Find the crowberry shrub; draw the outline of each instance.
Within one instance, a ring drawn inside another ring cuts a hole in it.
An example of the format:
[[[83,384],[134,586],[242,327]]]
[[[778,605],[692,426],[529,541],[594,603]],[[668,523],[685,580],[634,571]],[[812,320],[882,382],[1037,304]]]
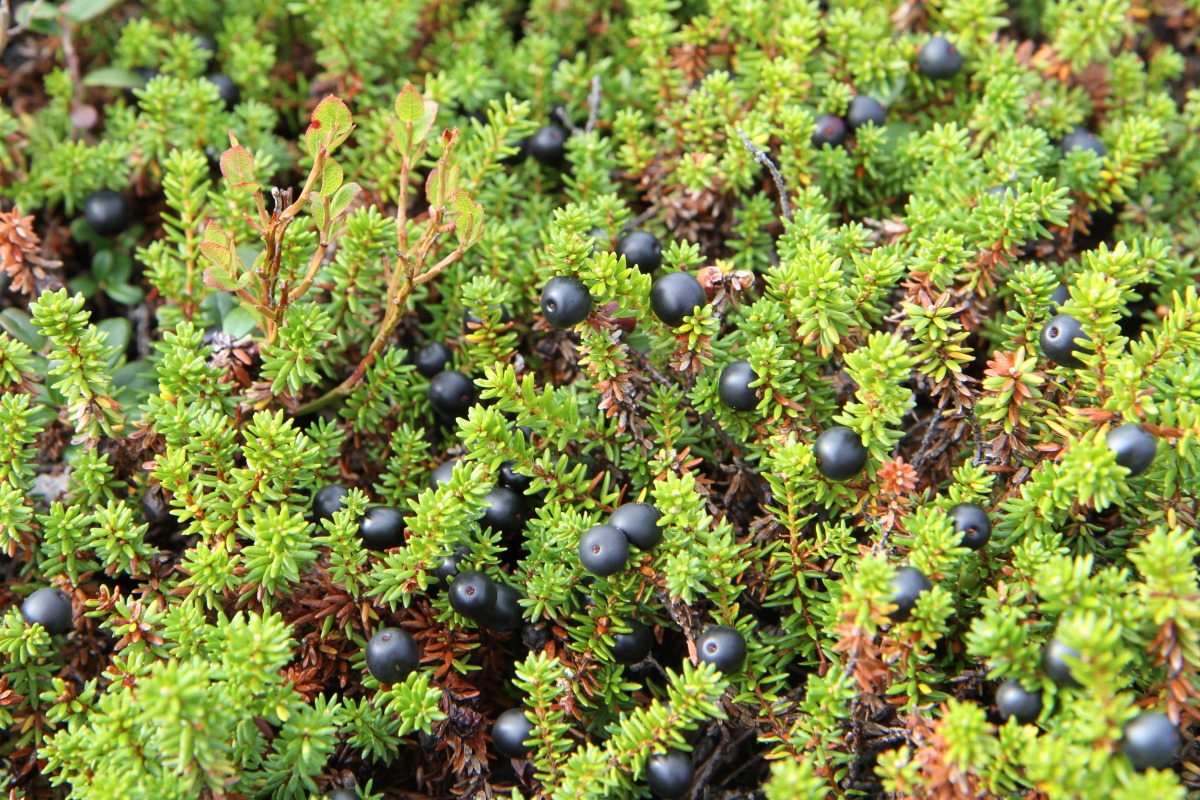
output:
[[[0,758],[13,798],[606,798],[1183,798],[1200,794],[1194,754],[1200,673],[1196,490],[1200,429],[1200,94],[1194,0],[815,2],[808,0],[549,2],[82,0],[52,4],[0,2]]]

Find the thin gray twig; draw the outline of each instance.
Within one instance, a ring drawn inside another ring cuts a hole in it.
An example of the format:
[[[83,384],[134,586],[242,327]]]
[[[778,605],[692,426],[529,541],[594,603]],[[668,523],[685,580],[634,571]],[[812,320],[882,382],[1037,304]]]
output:
[[[552,112],[572,136],[573,135],[580,133],[580,129],[569,117],[564,106],[559,105],[554,108]]]
[[[584,129],[586,133],[591,133],[596,124],[598,117],[598,112],[602,97],[600,75],[595,75],[592,79],[587,103],[588,107],[588,118]]]
[[[790,204],[787,191],[781,174],[774,163],[767,154],[752,141],[740,126],[737,131],[746,149],[753,154],[755,161],[766,166],[771,174],[780,196],[781,214],[784,219],[791,219]]]

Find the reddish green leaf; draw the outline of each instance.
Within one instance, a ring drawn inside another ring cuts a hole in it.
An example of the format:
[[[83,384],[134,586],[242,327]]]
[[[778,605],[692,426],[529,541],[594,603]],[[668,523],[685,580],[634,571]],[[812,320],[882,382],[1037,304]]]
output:
[[[331,151],[343,142],[354,128],[352,115],[344,102],[332,94],[321,101],[311,115],[310,124],[305,135],[305,146],[309,155],[315,158],[320,146],[324,145],[327,151]]]
[[[224,152],[220,159],[220,167],[223,175],[233,188],[243,188],[253,192],[259,190],[260,184],[254,179],[255,161],[250,152],[240,145],[236,143]]]
[[[236,291],[238,287],[237,283],[229,272],[223,268],[218,266],[214,266],[204,270],[203,281],[208,286],[230,292]]]
[[[448,204],[451,209],[460,213],[470,213],[474,205],[471,196],[465,191],[460,188],[455,188],[450,196]]]
[[[395,107],[397,119],[402,123],[415,123],[421,120],[425,113],[425,102],[420,93],[412,83],[406,83],[396,98]]]
[[[215,266],[228,271],[235,262],[234,251],[234,242],[232,236],[219,225],[210,221],[206,226],[203,240],[200,246],[201,253]]]

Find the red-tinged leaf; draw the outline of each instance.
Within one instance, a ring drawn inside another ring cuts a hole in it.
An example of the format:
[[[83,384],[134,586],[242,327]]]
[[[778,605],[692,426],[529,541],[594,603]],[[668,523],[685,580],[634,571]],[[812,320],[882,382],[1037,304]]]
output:
[[[260,185],[254,178],[255,160],[248,150],[236,144],[223,153],[220,159],[220,167],[223,175],[233,188],[243,188],[253,192],[259,189]]]
[[[203,281],[208,286],[230,292],[236,291],[238,287],[236,282],[228,271],[220,267],[215,266],[205,269],[203,276]]]
[[[473,202],[469,193],[456,187],[450,196],[448,206],[459,215],[456,221],[456,230],[464,247],[470,247],[482,236],[483,208],[480,204]]]
[[[474,204],[470,195],[466,191],[456,187],[451,194],[448,203],[450,208],[462,214],[469,214],[472,210]]]
[[[420,121],[425,112],[425,104],[421,94],[412,83],[406,83],[397,96],[395,103],[395,109],[397,118],[401,123],[410,124]]]
[[[355,197],[362,191],[362,187],[356,182],[352,182],[344,185],[332,196],[330,203],[330,213],[335,218],[341,216],[347,209]]]
[[[210,221],[205,228],[204,238],[200,246],[202,254],[215,265],[229,271],[234,262],[234,247],[233,238],[219,225]]]
[[[354,128],[352,115],[344,102],[335,96],[330,95],[321,101],[311,115],[310,124],[305,135],[306,151],[315,159],[319,146],[324,145],[328,153],[344,142]]]

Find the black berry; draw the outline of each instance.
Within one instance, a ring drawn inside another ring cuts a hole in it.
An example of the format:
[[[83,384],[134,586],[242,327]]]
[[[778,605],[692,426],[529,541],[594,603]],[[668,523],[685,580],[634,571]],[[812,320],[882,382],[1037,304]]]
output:
[[[345,486],[335,483],[323,487],[314,494],[312,504],[312,509],[315,520],[319,521],[332,518],[334,514],[344,506],[344,501],[349,492]]]
[[[447,483],[451,480],[454,467],[459,462],[458,459],[451,459],[438,466],[431,474],[429,484],[430,488],[435,489],[443,483]]]
[[[122,193],[109,189],[100,189],[90,194],[86,199],[84,205],[84,214],[89,224],[94,231],[102,236],[113,236],[123,231],[129,225],[131,212],[129,205]]]
[[[1048,321],[1042,329],[1039,340],[1043,353],[1056,363],[1066,367],[1079,368],[1085,365],[1076,357],[1079,350],[1077,342],[1089,340],[1078,320],[1068,314],[1059,314]]]
[[[997,710],[1002,719],[1015,718],[1019,724],[1028,724],[1036,721],[1042,710],[1042,695],[1040,691],[1029,691],[1024,688],[1020,681],[1011,679],[1005,681],[996,691],[995,699]]]
[[[1070,299],[1069,285],[1061,282],[1051,295],[1050,299],[1051,309],[1056,310],[1064,304]]]
[[[976,551],[984,546],[990,538],[991,532],[991,524],[985,509],[977,504],[969,503],[961,503],[952,507],[948,512],[953,521],[955,531],[962,534],[961,545]]]
[[[460,544],[452,554],[445,556],[442,560],[440,564],[427,573],[441,582],[448,582],[458,575],[458,568],[462,561],[470,552],[469,548]]]
[[[510,489],[502,487],[496,487],[491,490],[485,498],[487,505],[480,520],[481,527],[489,527],[496,531],[510,533],[519,532],[524,524],[524,513],[520,495]]]
[[[20,609],[26,624],[39,624],[51,635],[56,635],[64,632],[71,628],[73,620],[73,606],[70,597],[61,589],[54,587],[45,587],[35,591],[26,598]]]
[[[710,663],[723,673],[734,673],[743,666],[747,653],[747,646],[744,637],[735,628],[716,625],[707,628],[696,641],[696,652],[700,663]]]
[[[552,123],[542,127],[530,136],[526,146],[527,152],[542,165],[554,167],[561,165],[565,155],[566,133],[563,128]]]
[[[1062,688],[1077,688],[1081,686],[1071,673],[1071,669],[1066,660],[1068,658],[1077,659],[1081,656],[1079,652],[1056,639],[1052,639],[1045,647],[1043,652],[1042,665],[1043,671],[1057,685]]]
[[[883,126],[886,121],[887,112],[880,102],[874,98],[866,95],[858,95],[851,100],[845,119],[851,131],[856,131],[868,123],[873,123],[877,126]]]
[[[858,433],[848,427],[836,426],[828,429],[820,434],[813,445],[819,471],[828,479],[836,481],[848,480],[861,472],[868,460],[868,453]]]
[[[1139,425],[1132,423],[1128,423],[1111,430],[1106,436],[1107,447],[1116,454],[1116,463],[1130,470],[1130,477],[1138,475],[1145,471],[1154,461],[1157,449],[1157,439]]]
[[[918,65],[922,73],[933,80],[944,80],[952,78],[959,73],[963,65],[963,55],[948,40],[941,36],[935,36],[923,45],[918,55]]]
[[[498,480],[499,484],[503,487],[509,489],[518,494],[523,494],[532,486],[532,478],[516,471],[514,462],[510,461],[505,461],[501,466],[499,471]]]
[[[431,405],[441,416],[452,419],[465,416],[475,401],[476,394],[474,385],[470,378],[461,372],[453,370],[448,370],[440,373],[431,379],[428,392]]]
[[[1148,769],[1165,769],[1178,757],[1182,744],[1182,739],[1177,728],[1163,712],[1144,712],[1126,724],[1123,730],[1123,738],[1121,742],[1121,750],[1139,773]]]
[[[892,601],[897,607],[889,615],[892,620],[899,622],[909,619],[919,597],[922,593],[931,589],[932,585],[928,578],[919,570],[910,566],[903,566],[898,569],[891,582],[893,592]]]
[[[668,750],[667,752],[653,755],[647,760],[646,773],[647,783],[652,792],[658,797],[670,799],[685,797],[692,783],[694,771],[692,761],[689,755],[679,750]]]
[[[601,577],[613,575],[625,567],[629,557],[629,543],[624,533],[615,527],[603,524],[592,527],[581,536],[578,548],[578,552],[581,564],[588,572]]]
[[[832,114],[824,114],[817,118],[812,136],[812,144],[819,148],[825,144],[836,146],[843,144],[847,135],[847,126],[845,121],[842,117]]]
[[[404,544],[404,517],[400,510],[389,506],[374,506],[367,509],[359,525],[359,535],[367,549],[384,550]]]
[[[456,612],[465,617],[475,620],[482,620],[494,604],[496,597],[496,584],[481,572],[471,570],[459,573],[453,580],[449,590],[449,603]]]
[[[638,620],[631,618],[627,618],[622,621],[631,629],[629,633],[614,634],[611,652],[615,662],[622,664],[635,664],[644,660],[649,654],[652,642],[650,630]]]
[[[520,622],[522,617],[522,610],[519,604],[520,596],[516,589],[504,583],[494,582],[496,597],[491,607],[485,612],[480,621],[488,629],[498,632],[512,631]]]
[[[1062,153],[1067,154],[1076,149],[1090,150],[1102,159],[1106,154],[1106,147],[1094,134],[1082,127],[1076,127],[1071,133],[1064,137],[1061,143]]]
[[[499,715],[492,729],[492,738],[495,749],[499,754],[511,758],[525,759],[530,754],[530,748],[524,743],[533,735],[534,725],[526,716],[524,710],[520,708],[515,708],[504,712]]]
[[[368,643],[365,654],[366,665],[372,676],[382,684],[394,684],[402,682],[418,667],[420,656],[417,644],[407,632],[397,628],[385,628],[376,633]]]
[[[555,328],[562,329],[572,328],[586,319],[592,308],[592,298],[587,288],[577,277],[559,276],[550,279],[544,287],[541,296],[541,305],[542,313],[548,324]]]
[[[663,260],[662,245],[658,238],[645,231],[636,230],[627,234],[617,241],[615,252],[618,256],[624,255],[627,265],[636,267],[642,272],[648,274],[661,267]]]
[[[650,294],[650,302],[653,312],[662,322],[671,327],[677,327],[683,324],[685,316],[693,315],[708,302],[706,292],[694,275],[688,272],[675,272],[665,275],[654,282]]]
[[[416,353],[413,360],[418,373],[427,378],[432,378],[444,371],[451,358],[451,353],[448,347],[440,342],[433,342],[424,347]]]
[[[220,97],[227,110],[231,109],[240,101],[240,92],[236,84],[229,76],[218,73],[214,73],[207,76],[207,79],[218,88]]]
[[[621,531],[632,544],[643,550],[648,550],[656,546],[663,538],[663,531],[659,523],[661,512],[651,504],[633,502],[624,504],[613,511],[609,519],[609,525]]]
[[[754,410],[757,406],[759,401],[757,390],[750,386],[758,377],[747,360],[741,359],[730,362],[725,366],[720,375],[718,386],[718,393],[721,400],[726,406],[736,411],[747,411]]]

